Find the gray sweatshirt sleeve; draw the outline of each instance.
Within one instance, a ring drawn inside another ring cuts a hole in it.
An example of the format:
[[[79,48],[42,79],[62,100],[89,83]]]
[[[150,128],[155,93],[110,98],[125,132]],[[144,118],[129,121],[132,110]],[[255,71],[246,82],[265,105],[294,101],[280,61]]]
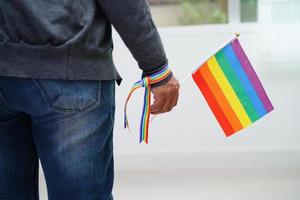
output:
[[[113,25],[121,37],[124,42],[131,52],[135,59],[138,63],[140,68],[146,73],[150,73],[155,72],[161,69],[167,62],[167,60],[161,39],[153,22],[148,2],[145,0],[98,0],[100,6],[103,10],[111,24]]]

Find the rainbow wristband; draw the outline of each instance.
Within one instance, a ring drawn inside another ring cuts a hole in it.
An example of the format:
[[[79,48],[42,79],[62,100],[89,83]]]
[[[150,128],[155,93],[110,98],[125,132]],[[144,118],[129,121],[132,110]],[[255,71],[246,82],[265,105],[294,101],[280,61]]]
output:
[[[143,108],[140,125],[140,143],[143,141],[148,144],[148,138],[149,122],[151,110],[151,84],[154,84],[159,82],[167,78],[172,73],[167,64],[163,69],[157,72],[152,75],[145,77],[135,83],[134,84],[129,94],[125,103],[124,114],[124,129],[128,128],[130,131],[129,124],[127,114],[127,105],[131,96],[134,91],[142,87],[145,87],[144,100]]]

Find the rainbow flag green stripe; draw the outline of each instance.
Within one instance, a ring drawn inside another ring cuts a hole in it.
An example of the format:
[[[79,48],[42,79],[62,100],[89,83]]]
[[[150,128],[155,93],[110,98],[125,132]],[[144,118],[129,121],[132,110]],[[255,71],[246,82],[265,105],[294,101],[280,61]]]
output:
[[[224,49],[218,52],[215,56],[218,62],[218,63],[226,77],[237,96],[239,100],[242,104],[247,114],[251,121],[252,122],[256,121],[260,116],[258,114],[254,107],[250,98],[246,92],[246,90],[241,83],[241,82],[238,77],[233,68],[230,64],[229,62],[229,58],[225,56],[224,51],[225,47]]]
[[[246,127],[261,118],[268,113],[273,110],[273,106],[270,101],[259,79],[237,38],[236,38],[210,58],[196,70],[192,74],[193,79],[204,96],[208,104],[226,135],[229,136]]]

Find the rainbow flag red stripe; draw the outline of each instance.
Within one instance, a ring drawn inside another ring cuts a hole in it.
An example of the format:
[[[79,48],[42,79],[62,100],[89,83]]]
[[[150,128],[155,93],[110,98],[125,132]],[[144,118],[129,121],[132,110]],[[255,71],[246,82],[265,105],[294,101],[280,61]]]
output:
[[[258,77],[237,38],[232,41],[210,58],[196,70],[192,74],[193,79],[204,96],[208,104],[222,128],[226,135],[229,136],[248,126],[274,109]]]

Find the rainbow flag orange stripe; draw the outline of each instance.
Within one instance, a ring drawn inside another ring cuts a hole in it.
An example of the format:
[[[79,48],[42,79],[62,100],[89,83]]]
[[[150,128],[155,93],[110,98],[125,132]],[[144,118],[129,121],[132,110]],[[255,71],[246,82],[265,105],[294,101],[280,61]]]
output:
[[[208,104],[222,128],[227,137],[248,126],[274,109],[258,77],[237,38],[232,41],[210,58],[196,70],[192,74],[193,79],[204,96]]]

